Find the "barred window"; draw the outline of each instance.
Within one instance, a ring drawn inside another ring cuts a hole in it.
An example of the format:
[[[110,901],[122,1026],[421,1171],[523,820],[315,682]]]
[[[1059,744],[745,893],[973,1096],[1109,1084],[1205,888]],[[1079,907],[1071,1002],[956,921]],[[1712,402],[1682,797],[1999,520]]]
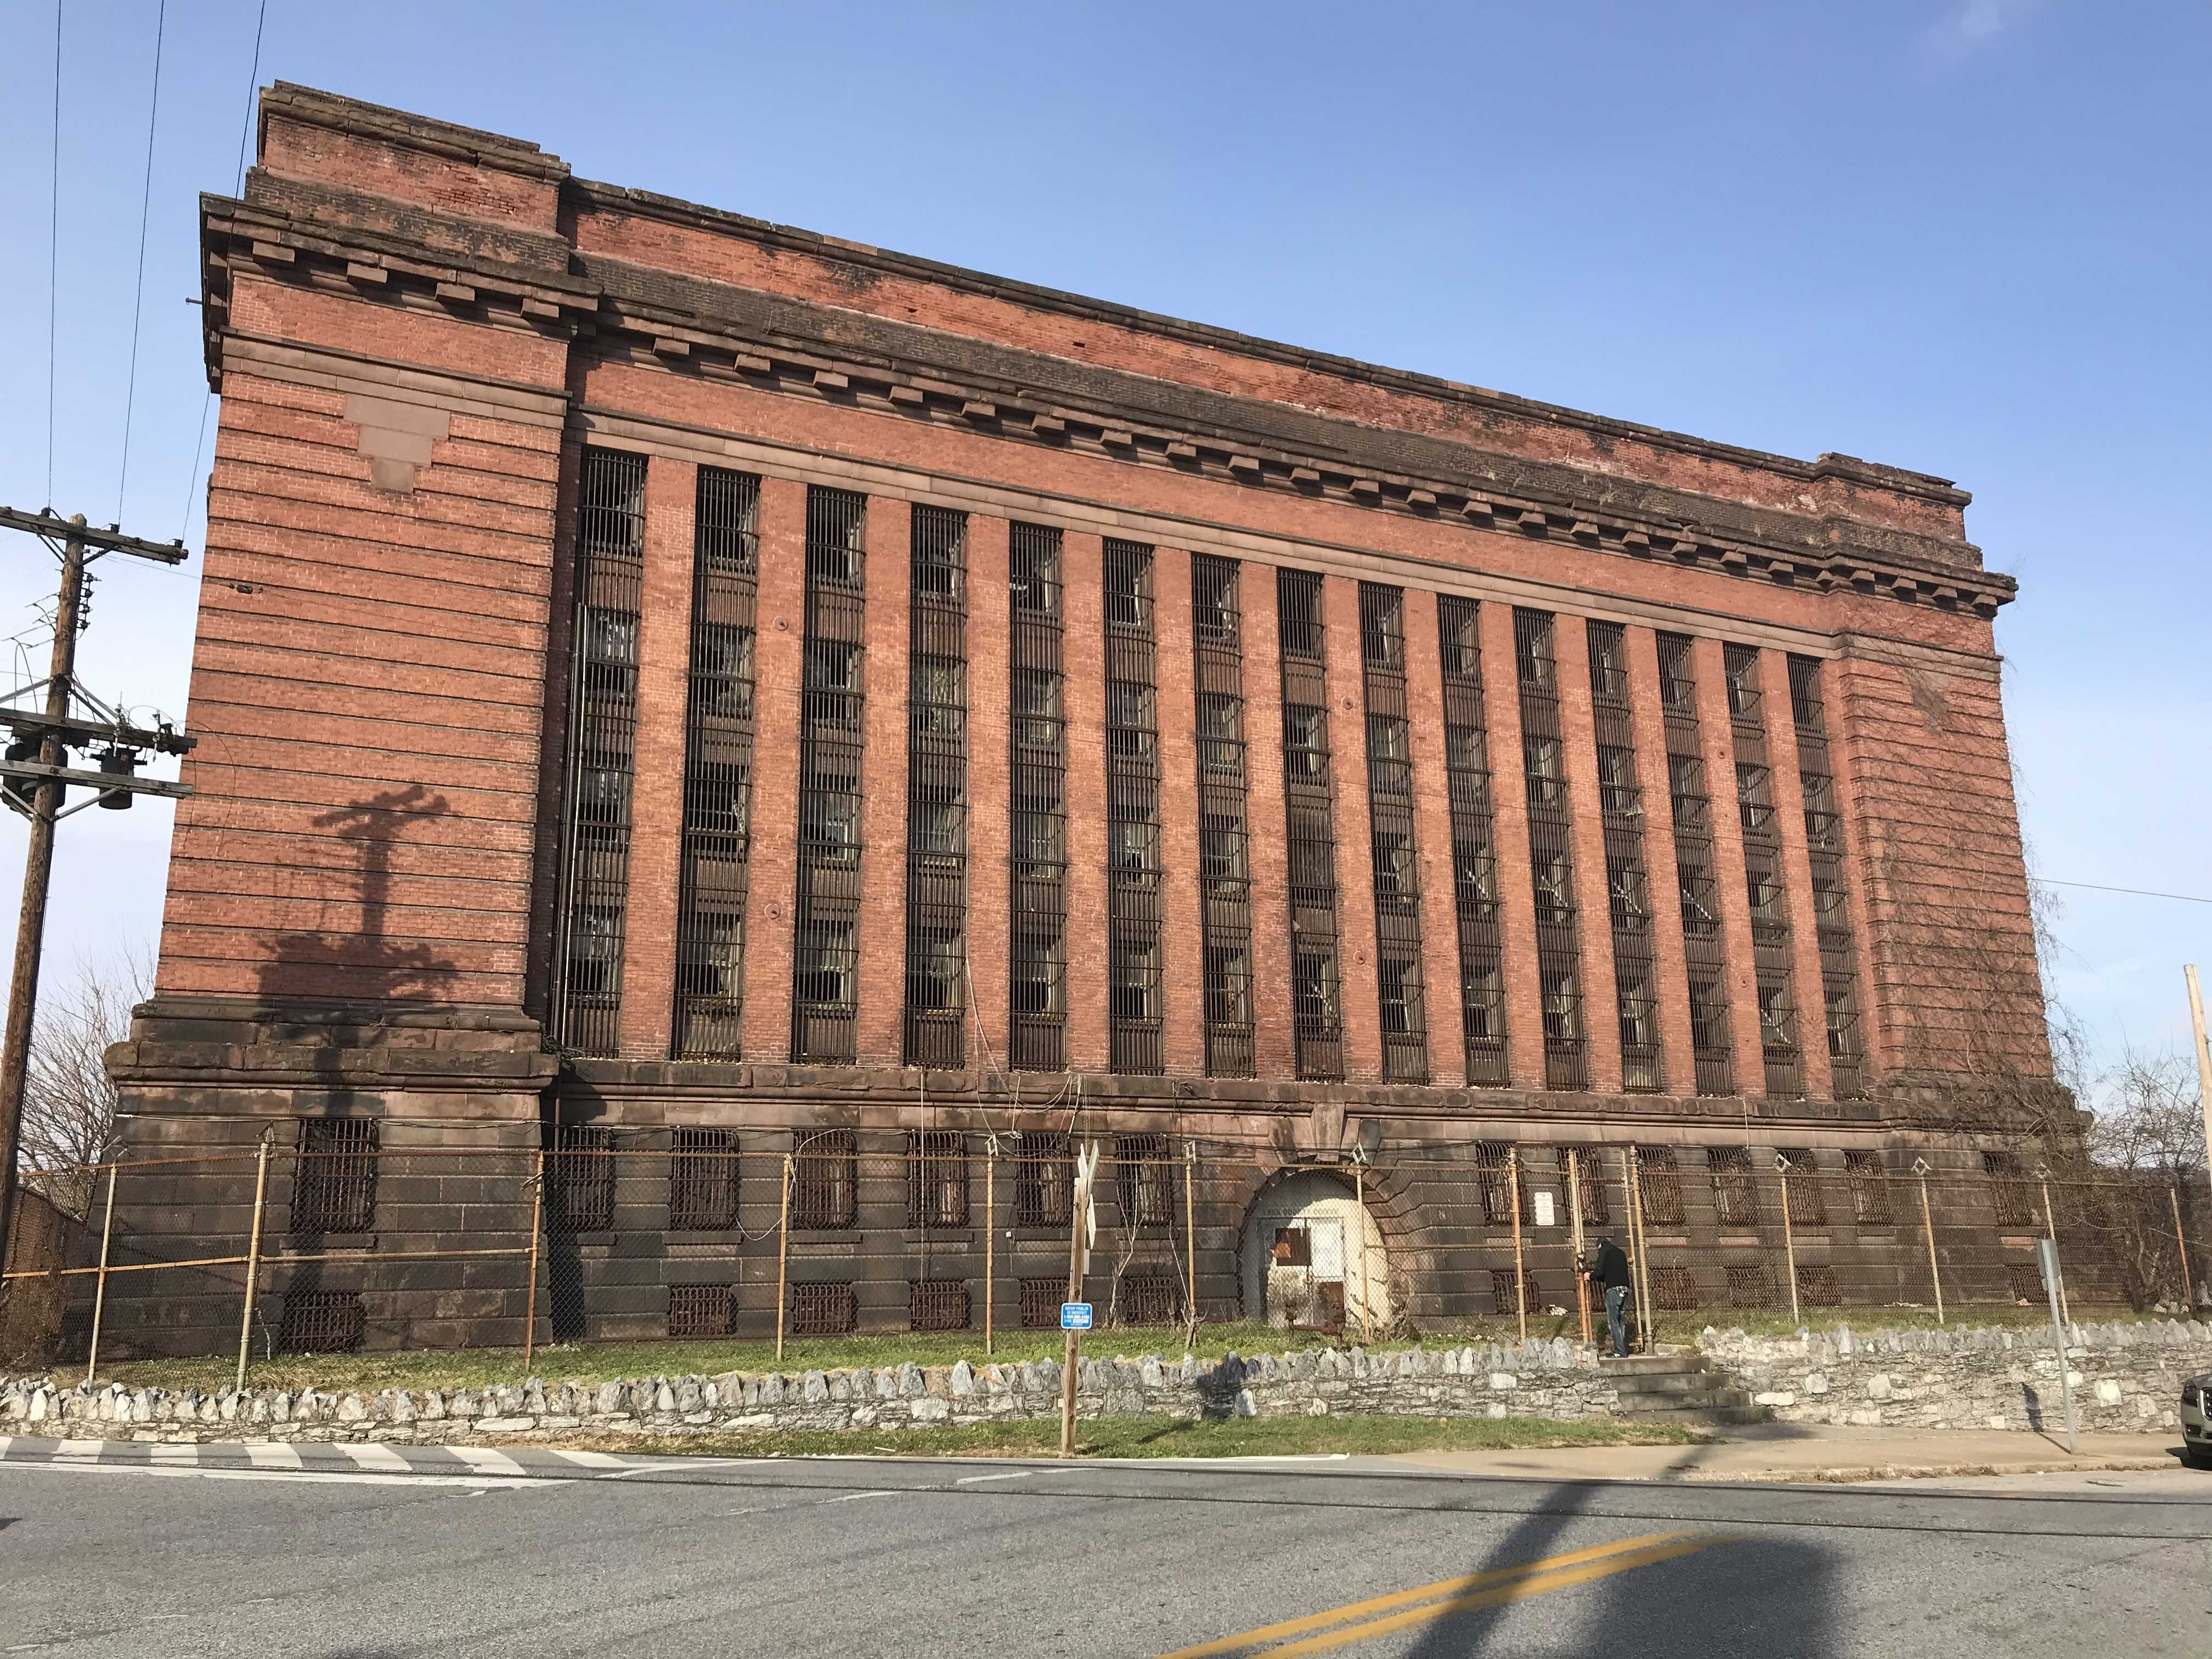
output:
[[[2023,1176],[2018,1156],[2008,1152],[1985,1152],[1981,1155],[1984,1172],[1990,1178],[1996,1224],[2002,1227],[2023,1228],[2033,1225],[2034,1213],[2029,1184]]]
[[[907,1227],[963,1227],[969,1221],[967,1165],[962,1135],[957,1131],[909,1131],[907,1135],[906,1157],[907,1189]]]
[[[918,1333],[966,1330],[971,1323],[969,1288],[966,1281],[957,1279],[919,1279],[909,1281],[909,1328]]]
[[[841,1230],[853,1228],[857,1218],[857,1158],[854,1133],[849,1130],[820,1130],[799,1135],[793,1147],[790,1200],[790,1224],[794,1228],[811,1230]]]
[[[740,1171],[737,1135],[733,1130],[701,1127],[676,1127],[672,1133],[668,1227],[676,1231],[726,1231],[738,1227]]]
[[[727,1336],[733,1331],[736,1306],[733,1285],[724,1284],[673,1285],[669,1286],[665,1334],[672,1339],[695,1340]]]
[[[1032,1228],[1059,1228],[1071,1224],[1073,1188],[1073,1161],[1064,1134],[1030,1133],[1021,1136],[1016,1154],[1015,1224]]]
[[[1822,1187],[1817,1177],[1816,1154],[1806,1149],[1785,1149],[1779,1153],[1786,1167],[1788,1178],[1784,1182],[1789,1218],[1793,1225],[1818,1227],[1826,1225],[1825,1203]]]
[[[1643,1146],[1636,1149],[1637,1182],[1640,1196],[1644,1220],[1647,1224],[1674,1227],[1682,1226],[1685,1215],[1679,1170],[1673,1148]]]
[[[1854,1220],[1862,1226],[1888,1226],[1893,1223],[1888,1179],[1880,1153],[1869,1151],[1848,1151],[1843,1155],[1853,1201]]]
[[[1012,580],[1010,645],[1014,718],[1010,722],[1010,836],[1014,878],[1010,884],[1010,1065],[1016,1071],[1059,1071],[1066,1065],[1064,986],[1066,836],[1065,775],[1067,758],[1064,709],[1064,641],[1061,596],[1061,532],[1048,527],[1017,523],[1009,527]]]
[[[805,1337],[848,1335],[855,1327],[857,1307],[854,1285],[850,1282],[799,1281],[790,1284],[788,1294],[789,1326],[793,1335]]]
[[[860,771],[863,760],[866,497],[849,492],[810,485],[806,506],[806,572],[799,771],[798,875],[793,932],[793,1014],[791,1058],[802,1063],[854,1063],[858,993],[854,944],[860,838]]]
[[[1177,1218],[1176,1170],[1167,1136],[1156,1134],[1118,1136],[1115,1147],[1117,1193],[1123,1224],[1127,1227],[1172,1227]]]
[[[555,1129],[552,1155],[546,1159],[544,1175],[547,1232],[554,1236],[609,1231],[613,1227],[616,1188],[613,1130],[599,1126],[563,1126]]]
[[[373,1231],[376,1219],[381,1123],[374,1118],[309,1118],[298,1121],[289,1229],[295,1234],[357,1234]]]
[[[1723,1227],[1746,1228],[1756,1224],[1756,1208],[1749,1150],[1742,1147],[1709,1147],[1706,1154],[1712,1182],[1717,1223]]]

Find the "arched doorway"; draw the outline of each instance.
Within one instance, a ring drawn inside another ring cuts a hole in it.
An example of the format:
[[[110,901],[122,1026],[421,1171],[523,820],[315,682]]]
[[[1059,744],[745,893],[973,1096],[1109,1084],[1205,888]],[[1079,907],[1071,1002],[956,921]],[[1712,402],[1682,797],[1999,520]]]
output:
[[[1390,1297],[1386,1246],[1371,1210],[1362,1207],[1352,1179],[1331,1172],[1304,1170],[1288,1173],[1255,1198],[1243,1229],[1242,1253],[1243,1304],[1247,1317],[1284,1330],[1377,1330],[1388,1325]]]

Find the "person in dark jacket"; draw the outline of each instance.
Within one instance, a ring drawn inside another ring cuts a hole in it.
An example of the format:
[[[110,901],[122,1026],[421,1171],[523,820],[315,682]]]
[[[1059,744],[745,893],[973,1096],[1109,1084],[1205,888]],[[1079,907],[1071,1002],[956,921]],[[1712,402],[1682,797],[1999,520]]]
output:
[[[1584,1275],[1591,1285],[1601,1287],[1614,1357],[1627,1357],[1627,1306],[1631,1292],[1632,1275],[1626,1255],[1608,1236],[1598,1239],[1595,1254]]]

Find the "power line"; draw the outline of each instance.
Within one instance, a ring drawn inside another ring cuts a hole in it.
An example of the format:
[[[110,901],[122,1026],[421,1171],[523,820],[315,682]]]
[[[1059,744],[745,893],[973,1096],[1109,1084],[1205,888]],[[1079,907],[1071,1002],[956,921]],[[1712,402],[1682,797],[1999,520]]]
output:
[[[116,519],[121,522],[127,482],[132,418],[135,404],[135,378],[143,319],[144,270],[150,210],[150,190],[157,118],[162,49],[166,14],[166,0],[161,0],[158,13],[149,126],[132,337],[126,388],[126,408],[122,444]]]
[[[2093,884],[2057,880],[2032,876],[2033,880],[2042,885],[2074,888],[2212,905],[2212,898]]]
[[[61,95],[63,21],[63,0],[55,0],[55,55],[52,149],[52,161],[50,210],[49,357],[46,464],[46,504],[51,509],[53,495],[55,434],[58,242],[58,148],[61,126]]]
[[[261,0],[258,15],[254,47],[249,76],[248,94],[237,161],[234,190],[242,191],[246,152],[252,129],[258,88],[258,69],[267,10],[267,0]],[[187,479],[187,489],[180,528],[180,538],[189,531],[194,491],[198,486],[201,459],[204,453],[208,418],[215,399],[212,392],[204,399],[192,467]]]

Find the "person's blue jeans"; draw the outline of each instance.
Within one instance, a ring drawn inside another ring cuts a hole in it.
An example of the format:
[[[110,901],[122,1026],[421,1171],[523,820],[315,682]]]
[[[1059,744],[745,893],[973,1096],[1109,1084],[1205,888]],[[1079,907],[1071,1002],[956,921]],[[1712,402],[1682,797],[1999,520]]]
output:
[[[1606,1288],[1605,1297],[1606,1313],[1613,1353],[1617,1358],[1628,1355],[1627,1327],[1627,1302],[1630,1289],[1625,1285],[1612,1285]]]

